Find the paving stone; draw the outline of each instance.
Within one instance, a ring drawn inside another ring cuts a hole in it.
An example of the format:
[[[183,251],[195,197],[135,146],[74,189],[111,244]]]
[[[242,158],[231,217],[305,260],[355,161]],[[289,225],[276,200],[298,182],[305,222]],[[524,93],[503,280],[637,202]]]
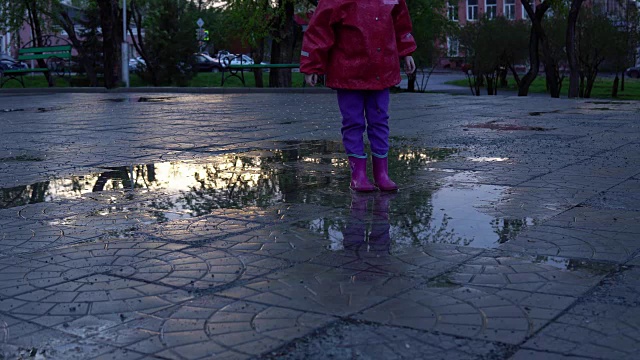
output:
[[[595,225],[585,225],[587,228],[556,225],[558,220],[554,220],[553,226],[546,224],[529,228],[515,239],[501,245],[500,249],[507,251],[520,252],[544,256],[585,259],[589,259],[597,261],[607,261],[621,263],[627,260],[636,250],[640,249],[640,245],[637,241],[637,234],[628,232],[616,231],[611,231],[611,228],[605,229],[594,229]]]
[[[640,187],[640,180],[634,179],[630,179],[606,191],[601,193],[587,201],[586,204],[592,207],[597,208],[614,209],[625,210],[640,211],[640,196],[638,195],[636,190]]]
[[[481,256],[473,258],[461,266],[442,276],[438,281],[471,286],[484,286],[503,289],[520,290],[535,293],[572,296],[577,297],[587,292],[610,272],[616,269],[614,265],[607,263],[599,263],[554,257],[540,256],[527,256],[496,252],[492,254],[486,252]]]
[[[342,268],[333,268],[321,265],[309,264],[302,264],[289,269],[274,273],[261,280],[248,282],[244,285],[221,291],[220,295],[243,300],[288,307],[294,309],[305,311],[310,311],[332,315],[346,315],[351,314],[389,298],[412,286],[413,282],[406,278],[372,272]]]
[[[7,359],[47,357],[65,359],[91,359],[118,350],[112,346],[84,340],[80,337],[38,325],[33,322],[23,320],[5,315],[0,313],[0,344],[0,356]]]
[[[523,345],[526,348],[537,350],[553,351],[560,354],[607,359],[635,359],[639,350],[638,341],[640,334],[638,330],[640,315],[638,309],[623,306],[607,304],[585,303],[577,306],[544,329],[538,334]]]
[[[514,344],[518,344],[531,335],[576,300],[572,297],[541,294],[512,290],[503,290],[484,287],[462,286],[449,283],[435,283],[430,286],[407,291],[364,312],[356,318],[388,325],[408,327],[421,330],[434,331],[471,338]]]
[[[569,356],[581,356],[605,359],[631,359],[637,357],[638,345],[640,311],[638,307],[640,295],[636,286],[640,275],[640,270],[632,266],[615,273],[605,279],[576,305],[525,343],[524,347],[530,349],[554,352]]]
[[[323,326],[335,319],[329,316],[314,314],[280,307],[209,296],[204,296],[155,314],[141,317],[135,320],[101,332],[94,340],[118,345],[131,350],[149,355],[164,356],[169,353],[185,359],[200,359],[216,357],[246,358],[259,355],[309,333],[314,329]]]
[[[76,283],[79,291],[103,290],[97,284],[108,284],[113,289],[117,289],[116,283],[153,284],[179,289],[207,289],[218,286],[226,285],[244,277],[252,278],[285,266],[282,261],[276,261],[249,254],[236,254],[211,248],[203,247],[188,248],[188,245],[146,241],[135,242],[115,240],[117,241],[103,241],[86,245],[79,245],[32,256],[34,268],[30,269],[17,284],[42,289],[69,282]],[[5,287],[16,284],[16,280],[10,280]]]
[[[352,323],[340,322],[311,335],[309,335],[273,352],[266,354],[262,359],[325,359],[329,358],[346,359],[378,359],[382,358],[391,359],[420,358],[425,359],[457,359],[504,358],[511,350],[509,346],[435,333],[431,333],[396,327],[362,323]]]

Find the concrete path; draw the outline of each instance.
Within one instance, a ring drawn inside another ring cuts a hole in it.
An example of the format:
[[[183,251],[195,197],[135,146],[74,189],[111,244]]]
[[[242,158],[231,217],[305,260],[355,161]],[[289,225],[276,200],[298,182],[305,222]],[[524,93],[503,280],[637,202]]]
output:
[[[402,189],[396,194],[350,194],[349,173],[340,142],[340,123],[334,93],[190,94],[115,93],[99,94],[1,94],[0,105],[0,359],[396,359],[636,359],[640,346],[640,103],[495,96],[479,97],[405,93],[392,95],[390,171]]]

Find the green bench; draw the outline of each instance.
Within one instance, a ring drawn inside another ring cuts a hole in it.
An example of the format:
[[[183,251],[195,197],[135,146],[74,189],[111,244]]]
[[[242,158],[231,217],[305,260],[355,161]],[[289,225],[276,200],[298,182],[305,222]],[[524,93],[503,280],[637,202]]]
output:
[[[32,73],[48,73],[63,77],[68,75],[70,79],[70,64],[72,49],[72,45],[61,45],[57,46],[37,47],[22,48],[19,51],[17,60],[22,62],[34,60],[44,60],[48,67],[39,67],[24,69],[15,69],[0,71],[0,87],[3,87],[5,83],[11,80],[15,80],[19,82],[25,87],[23,76]]]
[[[232,77],[237,77],[241,81],[243,86],[246,86],[245,81],[244,74],[244,70],[265,69],[292,69],[299,68],[300,64],[234,64],[230,64],[230,60],[224,59],[227,65],[222,67],[222,73],[221,86],[224,86],[225,79]]]

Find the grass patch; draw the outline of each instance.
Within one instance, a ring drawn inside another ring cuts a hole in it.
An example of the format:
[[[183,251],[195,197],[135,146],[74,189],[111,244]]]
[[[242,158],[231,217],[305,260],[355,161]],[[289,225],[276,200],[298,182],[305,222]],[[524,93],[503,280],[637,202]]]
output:
[[[221,87],[222,73],[202,72],[196,75],[190,82],[188,87]],[[68,87],[72,86],[83,87],[88,87],[89,83],[86,77],[80,76],[72,76],[70,82],[61,78],[54,78],[55,83],[55,87]],[[47,88],[48,84],[43,74],[35,74],[33,75],[27,75],[23,77],[26,88]],[[151,85],[142,80],[137,74],[130,74],[130,87],[146,87]],[[303,87],[304,74],[297,72],[292,72],[292,87]],[[241,80],[235,77],[225,79],[224,87],[243,87]],[[245,72],[244,75],[246,87],[255,87],[255,78],[253,72]],[[22,86],[17,80],[13,80],[6,83],[3,88],[22,88]],[[263,87],[269,87],[269,72],[263,72]]]
[[[614,99],[625,100],[640,100],[640,79],[635,79],[625,78],[625,91],[618,91],[618,96]],[[591,98],[612,99],[611,92],[613,84],[613,79],[605,78],[598,78],[593,86]],[[546,81],[544,76],[538,76],[532,84],[529,90],[530,93],[547,93],[546,88]],[[499,94],[501,90],[505,91],[518,91],[513,78],[508,78],[508,82],[509,86],[505,88],[499,88],[498,93]],[[462,79],[448,82],[447,84],[469,88],[468,79]],[[567,97],[569,80],[565,77],[562,87],[561,96]],[[486,94],[486,89],[483,88],[481,93]]]

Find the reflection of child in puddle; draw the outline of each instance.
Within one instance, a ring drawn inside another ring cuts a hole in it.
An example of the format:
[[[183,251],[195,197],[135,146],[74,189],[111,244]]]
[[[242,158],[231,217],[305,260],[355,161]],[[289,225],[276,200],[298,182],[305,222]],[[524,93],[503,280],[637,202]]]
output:
[[[350,210],[350,215],[343,233],[343,242],[345,250],[361,253],[366,252],[371,252],[377,255],[388,254],[391,240],[390,237],[389,209],[390,201],[398,194],[394,193],[361,193],[351,192],[352,200]],[[368,204],[371,200],[373,202],[371,214],[368,213]]]

